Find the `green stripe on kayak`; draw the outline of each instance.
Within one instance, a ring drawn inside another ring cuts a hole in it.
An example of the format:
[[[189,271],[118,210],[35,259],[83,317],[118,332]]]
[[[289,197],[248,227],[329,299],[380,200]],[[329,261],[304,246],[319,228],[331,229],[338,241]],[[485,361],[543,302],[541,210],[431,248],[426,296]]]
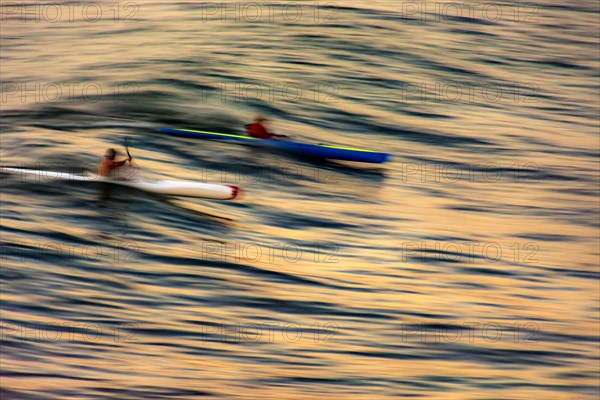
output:
[[[260,139],[249,136],[233,134],[229,134],[213,132],[195,130],[185,129],[181,129],[177,128],[176,130],[189,132],[206,134],[209,135],[213,135],[229,137],[251,140],[262,140]]]

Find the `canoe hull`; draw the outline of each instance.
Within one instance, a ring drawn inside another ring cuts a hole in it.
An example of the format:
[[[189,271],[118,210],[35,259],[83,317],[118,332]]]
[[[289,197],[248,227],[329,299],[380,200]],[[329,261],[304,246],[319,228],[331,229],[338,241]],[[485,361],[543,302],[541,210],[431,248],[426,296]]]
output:
[[[33,183],[38,183],[62,181],[95,182],[102,182],[129,187],[148,192],[153,193],[172,196],[202,198],[220,200],[232,200],[239,196],[241,189],[236,186],[213,184],[198,182],[174,181],[161,180],[157,181],[133,180],[116,180],[100,177],[96,175],[82,175],[64,172],[45,171],[33,170],[22,168],[0,168],[0,172],[15,174],[20,175],[22,180]],[[30,180],[25,178],[30,176]]]

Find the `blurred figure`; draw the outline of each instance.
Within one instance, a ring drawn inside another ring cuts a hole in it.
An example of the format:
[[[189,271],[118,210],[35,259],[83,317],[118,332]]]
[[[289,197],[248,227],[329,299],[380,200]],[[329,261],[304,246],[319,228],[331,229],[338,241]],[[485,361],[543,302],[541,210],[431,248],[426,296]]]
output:
[[[269,120],[261,116],[256,116],[253,123],[246,125],[247,131],[247,135],[258,138],[263,139],[288,138],[288,136],[284,135],[278,135],[271,132],[267,128],[266,124]]]
[[[103,161],[100,164],[98,172],[101,177],[113,177],[113,170],[117,168],[121,167],[127,162],[132,160],[131,155],[126,159],[119,161],[114,160],[117,154],[116,150],[110,148],[106,150]]]
[[[104,158],[100,164],[98,170],[98,175],[103,178],[115,178],[113,175],[113,170],[122,167],[127,161],[131,162],[132,158],[130,155],[127,159],[119,161],[114,160],[117,154],[116,150],[110,148],[105,151]],[[107,206],[107,201],[110,199],[112,190],[112,185],[107,182],[101,182],[100,191],[100,206]]]

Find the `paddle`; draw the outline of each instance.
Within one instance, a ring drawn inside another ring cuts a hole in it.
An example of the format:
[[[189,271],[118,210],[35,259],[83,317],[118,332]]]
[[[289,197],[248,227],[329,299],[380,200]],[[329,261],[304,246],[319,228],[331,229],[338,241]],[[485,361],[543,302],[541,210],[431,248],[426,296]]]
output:
[[[134,162],[129,150],[129,137],[125,137],[124,140],[124,148],[125,146],[127,156],[132,160],[128,161],[130,162],[130,165],[134,168],[132,171],[134,176],[137,173],[138,167],[136,163]]]
[[[129,139],[130,138],[126,137],[124,139],[124,144],[126,151],[127,155],[130,159],[132,158],[129,151]]]

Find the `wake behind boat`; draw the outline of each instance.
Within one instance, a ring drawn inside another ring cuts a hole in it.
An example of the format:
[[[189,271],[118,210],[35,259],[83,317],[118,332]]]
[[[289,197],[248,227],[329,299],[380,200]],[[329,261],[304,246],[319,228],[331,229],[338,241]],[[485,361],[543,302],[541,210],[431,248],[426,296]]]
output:
[[[371,163],[385,163],[391,158],[389,154],[365,149],[341,147],[323,144],[312,144],[280,140],[261,139],[254,137],[241,135],[202,131],[185,129],[161,128],[160,132],[176,136],[200,139],[217,140],[235,142],[242,144],[271,148],[282,150],[308,157],[349,161]]]
[[[241,189],[236,186],[230,185],[208,184],[210,183],[183,181],[157,180],[156,181],[136,179],[132,180],[113,179],[92,174],[81,175],[72,173],[64,172],[46,171],[23,168],[16,168],[2,167],[0,172],[15,174],[21,174],[22,177],[28,176],[35,177],[34,183],[62,181],[100,182],[113,184],[137,189],[152,193],[172,196],[202,198],[220,200],[233,200],[240,194]]]

